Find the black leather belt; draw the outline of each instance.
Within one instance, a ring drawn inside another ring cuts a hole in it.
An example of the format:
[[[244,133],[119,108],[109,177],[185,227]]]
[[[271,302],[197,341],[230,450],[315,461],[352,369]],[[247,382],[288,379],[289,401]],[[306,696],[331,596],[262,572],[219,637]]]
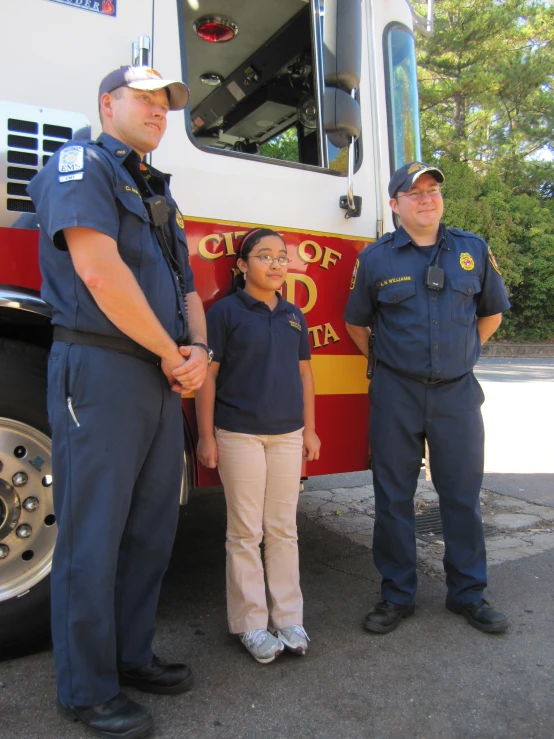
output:
[[[155,365],[160,365],[160,358],[156,355],[140,345],[132,339],[124,337],[114,337],[68,329],[68,328],[57,325],[54,328],[54,341],[58,341],[69,344],[76,344],[112,350],[141,359]]]
[[[431,386],[449,384],[458,381],[463,375],[455,378],[445,379],[426,378],[421,376],[410,374],[392,367],[380,361],[379,364],[383,364],[388,369],[394,373],[421,383],[425,385],[429,385]]]

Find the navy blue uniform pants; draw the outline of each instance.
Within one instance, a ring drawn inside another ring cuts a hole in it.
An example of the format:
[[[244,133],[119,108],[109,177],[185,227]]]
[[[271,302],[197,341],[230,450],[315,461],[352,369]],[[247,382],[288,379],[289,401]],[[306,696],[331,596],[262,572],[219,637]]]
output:
[[[484,395],[473,373],[469,373],[452,383],[430,386],[395,373],[382,364],[378,364],[370,389],[371,408],[370,435],[376,514],[373,548],[374,562],[382,577],[382,598],[397,604],[407,605],[413,602],[417,587],[414,521],[414,499],[426,438],[429,445],[431,476],[438,494],[445,546],[444,563],[447,587],[447,600],[460,604],[467,604],[481,599],[486,583],[486,554],[479,498],[484,466],[484,432],[481,411]]]
[[[137,667],[151,662],[155,619],[161,582],[169,561],[177,525],[183,457],[183,428],[180,397],[171,392],[166,378],[158,367],[136,358],[100,348],[54,342],[50,356],[48,382],[48,411],[52,429],[54,501],[58,532],[51,577],[52,599],[52,630],[59,698],[64,702],[80,706],[97,705],[114,697],[119,692],[118,669]]]

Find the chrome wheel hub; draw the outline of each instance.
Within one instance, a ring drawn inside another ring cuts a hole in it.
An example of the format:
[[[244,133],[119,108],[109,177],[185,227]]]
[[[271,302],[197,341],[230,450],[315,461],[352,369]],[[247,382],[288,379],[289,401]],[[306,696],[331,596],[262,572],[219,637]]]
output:
[[[53,505],[52,488],[51,441],[46,435],[26,424],[6,418],[0,418],[0,602],[22,595],[49,574],[57,532]]]

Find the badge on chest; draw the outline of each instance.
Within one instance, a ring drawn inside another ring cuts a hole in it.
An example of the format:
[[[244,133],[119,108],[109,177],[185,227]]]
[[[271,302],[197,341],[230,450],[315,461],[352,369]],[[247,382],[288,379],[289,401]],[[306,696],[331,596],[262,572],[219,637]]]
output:
[[[299,317],[297,317],[295,313],[288,313],[287,311],[287,315],[289,322],[289,323],[292,327],[301,332],[302,328]]]

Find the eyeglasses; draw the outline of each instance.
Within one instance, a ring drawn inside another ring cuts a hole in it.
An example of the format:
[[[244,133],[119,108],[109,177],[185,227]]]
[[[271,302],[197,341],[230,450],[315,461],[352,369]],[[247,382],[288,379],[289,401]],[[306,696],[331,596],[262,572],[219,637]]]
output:
[[[260,255],[248,255],[247,258],[253,256],[261,261],[261,263],[267,266],[273,265],[276,261],[280,266],[285,266],[292,261],[292,260],[285,256],[273,257],[268,254],[264,254]]]
[[[397,193],[397,198],[404,197],[409,198],[413,202],[414,202],[428,196],[432,198],[439,197],[441,194],[441,189],[439,186],[435,186],[423,191],[415,190],[405,193]]]

